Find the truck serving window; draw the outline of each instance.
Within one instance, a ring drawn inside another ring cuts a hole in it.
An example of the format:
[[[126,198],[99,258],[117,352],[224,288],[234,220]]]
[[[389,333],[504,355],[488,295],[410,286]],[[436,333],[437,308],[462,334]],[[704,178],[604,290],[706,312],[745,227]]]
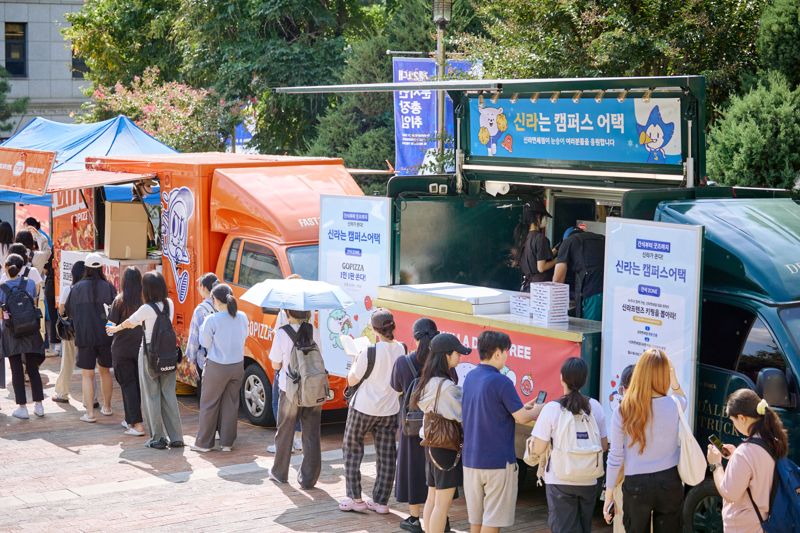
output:
[[[259,282],[269,279],[281,279],[283,278],[278,261],[274,253],[268,248],[264,246],[246,241],[243,248],[238,280],[238,285],[246,288],[250,287]]]
[[[292,273],[297,274],[304,279],[311,280],[318,280],[319,248],[317,245],[311,245],[309,246],[302,246],[292,247],[287,249],[287,254]]]
[[[241,241],[240,239],[235,239],[232,243],[227,257],[223,277],[224,275],[224,281],[233,283],[234,281],[235,270]]]
[[[752,379],[755,384],[759,373],[763,368],[776,368],[786,373],[786,364],[784,355],[769,330],[760,318],[756,318],[750,331],[740,356],[736,370]]]
[[[701,363],[728,370],[734,370],[746,338],[755,319],[755,315],[749,311],[741,308],[708,300],[704,300],[702,307],[702,322],[700,330],[701,339],[700,352],[700,359]]]

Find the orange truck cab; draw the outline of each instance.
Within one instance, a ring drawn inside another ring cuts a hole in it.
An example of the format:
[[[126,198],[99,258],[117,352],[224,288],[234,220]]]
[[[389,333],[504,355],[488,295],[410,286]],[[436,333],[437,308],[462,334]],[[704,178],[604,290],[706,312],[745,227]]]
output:
[[[182,344],[187,341],[193,309],[202,302],[195,281],[205,272],[214,271],[221,281],[230,285],[249,321],[249,334],[245,347],[245,373],[241,398],[248,420],[257,425],[275,425],[271,404],[274,372],[268,359],[277,315],[240,299],[243,293],[257,282],[297,274],[306,279],[316,279],[318,268],[318,238],[321,194],[363,195],[340,159],[234,154],[205,153],[150,156],[99,158],[89,163],[95,169],[154,175],[160,181],[162,265],[170,296],[176,305],[175,327]],[[343,395],[346,379],[331,376],[331,395],[324,409],[346,408]]]

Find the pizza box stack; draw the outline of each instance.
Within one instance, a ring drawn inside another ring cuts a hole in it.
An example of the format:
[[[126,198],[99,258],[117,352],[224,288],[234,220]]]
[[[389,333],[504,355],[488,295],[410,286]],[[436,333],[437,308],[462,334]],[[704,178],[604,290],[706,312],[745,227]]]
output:
[[[510,295],[510,311],[511,315],[529,320],[531,311],[531,294],[520,292]]]
[[[566,284],[551,282],[542,282],[540,283],[532,283],[530,287],[530,312],[531,322],[535,324],[545,326],[565,324],[568,323],[569,293],[569,286]]]

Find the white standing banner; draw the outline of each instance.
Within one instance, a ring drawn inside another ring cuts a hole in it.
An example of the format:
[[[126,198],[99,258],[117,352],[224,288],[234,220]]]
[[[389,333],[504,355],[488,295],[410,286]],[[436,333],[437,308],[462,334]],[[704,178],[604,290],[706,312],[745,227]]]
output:
[[[649,348],[659,348],[668,355],[689,401],[687,415],[691,424],[695,396],[702,255],[703,226],[696,226],[608,217],[606,224],[606,237],[602,334],[601,397],[609,421],[611,412],[619,405],[620,397],[618,392],[620,376],[626,366],[637,362],[642,353]]]
[[[370,319],[378,287],[390,284],[391,220],[391,202],[389,198],[322,195],[319,246],[319,279],[339,286],[353,298],[355,305],[346,309],[320,311],[320,324],[321,348],[328,372],[333,375],[346,376],[353,360],[345,354],[339,336],[344,335],[355,338],[366,336],[374,341],[374,334],[370,326]]]

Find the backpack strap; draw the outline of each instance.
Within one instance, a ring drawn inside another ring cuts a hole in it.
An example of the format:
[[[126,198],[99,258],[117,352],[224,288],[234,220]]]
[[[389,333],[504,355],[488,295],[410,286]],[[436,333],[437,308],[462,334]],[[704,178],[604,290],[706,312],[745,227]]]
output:
[[[406,356],[405,359],[412,373],[413,378],[417,378],[419,375],[414,364],[411,360],[411,356]]]
[[[779,475],[777,465],[777,459],[765,440],[757,437],[749,437],[743,442],[755,444],[765,450],[775,462],[775,470],[773,474],[773,481],[770,493],[770,498],[769,503],[771,508],[779,483]],[[759,523],[763,525],[765,521],[758,508],[752,495],[749,485],[746,490],[746,491],[759,521]]]
[[[282,330],[287,334],[292,342],[295,346],[297,342],[298,332],[293,329],[290,324],[286,324],[280,328]]]
[[[367,368],[364,375],[360,380],[359,385],[365,381],[369,378],[374,368],[376,359],[376,345],[372,345],[368,347],[367,354]]]
[[[20,277],[20,284],[23,284],[25,281],[30,272],[30,267],[26,267],[23,271]]]

